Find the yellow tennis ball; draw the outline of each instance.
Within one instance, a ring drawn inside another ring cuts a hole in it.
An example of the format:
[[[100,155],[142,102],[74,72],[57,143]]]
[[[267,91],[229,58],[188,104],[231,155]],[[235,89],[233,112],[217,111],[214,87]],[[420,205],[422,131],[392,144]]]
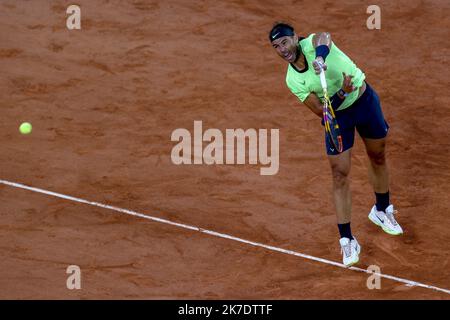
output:
[[[31,133],[32,129],[32,125],[30,123],[26,122],[20,125],[19,131],[23,134],[27,134]]]

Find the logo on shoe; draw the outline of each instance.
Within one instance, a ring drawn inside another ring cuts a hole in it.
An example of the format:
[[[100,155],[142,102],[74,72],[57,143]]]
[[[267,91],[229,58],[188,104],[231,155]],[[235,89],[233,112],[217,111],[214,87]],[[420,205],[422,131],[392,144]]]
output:
[[[384,220],[382,220],[382,219],[378,217],[379,216],[375,214],[376,218],[382,223],[384,224]]]

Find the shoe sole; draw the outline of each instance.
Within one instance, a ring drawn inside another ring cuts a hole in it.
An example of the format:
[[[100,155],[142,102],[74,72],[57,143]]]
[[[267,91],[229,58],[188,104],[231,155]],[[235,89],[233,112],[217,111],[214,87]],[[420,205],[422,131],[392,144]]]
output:
[[[368,217],[371,222],[378,226],[382,228],[383,231],[391,235],[395,235],[395,236],[404,234],[402,233],[404,232],[399,233],[391,230],[392,229],[389,229],[382,224],[377,221],[378,220],[372,217],[372,213],[370,213]]]
[[[350,267],[358,263],[359,261],[359,256],[356,261],[354,261],[349,264],[344,264],[346,267]]]

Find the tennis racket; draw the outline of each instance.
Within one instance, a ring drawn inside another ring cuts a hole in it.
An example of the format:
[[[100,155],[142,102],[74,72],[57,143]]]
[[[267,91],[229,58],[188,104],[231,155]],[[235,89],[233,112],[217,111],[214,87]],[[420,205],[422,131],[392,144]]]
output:
[[[322,68],[319,75],[324,96],[323,103],[323,117],[326,135],[330,142],[332,146],[334,146],[336,150],[340,153],[343,151],[343,146],[342,137],[340,131],[339,126],[334,113],[329,96],[328,97],[327,85],[325,76],[325,72]]]

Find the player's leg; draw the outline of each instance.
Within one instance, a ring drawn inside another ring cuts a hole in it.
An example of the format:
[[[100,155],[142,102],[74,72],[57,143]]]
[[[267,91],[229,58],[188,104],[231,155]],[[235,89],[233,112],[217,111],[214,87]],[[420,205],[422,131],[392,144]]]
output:
[[[360,107],[357,114],[357,123],[356,128],[362,139],[365,145],[367,154],[369,158],[369,177],[375,193],[377,202],[376,203],[377,209],[383,211],[389,206],[389,179],[385,153],[386,139],[389,127],[385,119],[381,108],[380,101],[378,96],[371,86],[367,83],[365,93],[361,96]]]
[[[332,173],[334,202],[336,211],[338,224],[346,224],[350,222],[351,218],[351,202],[350,181],[349,177],[351,165],[351,148],[342,153],[335,155],[329,155],[328,158]]]
[[[351,166],[351,147],[345,151],[336,155],[328,155],[328,159],[331,167],[333,183],[333,192],[338,225],[340,237],[341,252],[343,256],[343,262],[347,267],[357,263],[359,260],[359,255],[361,248],[356,239],[352,235],[350,226],[351,216],[351,202],[350,179],[349,175]]]
[[[342,237],[353,239],[350,228],[351,212],[351,204],[350,179],[349,177],[351,165],[351,151],[354,143],[355,131],[355,113],[351,108],[341,111],[336,111],[336,117],[339,124],[342,137],[343,147],[343,152],[339,153],[334,147],[329,139],[325,135],[325,144],[332,175],[333,187],[333,194],[339,232]]]
[[[376,139],[363,138],[363,139],[369,159],[369,176],[375,193],[376,203],[372,208],[368,218],[374,223],[382,228],[386,232],[393,235],[398,235],[403,233],[403,230],[394,217],[395,211],[393,206],[390,202],[389,187],[389,177],[385,154],[386,138]]]
[[[388,168],[386,162],[385,148],[386,144],[386,138],[376,139],[362,138],[365,145],[367,154],[369,158],[369,178],[373,187],[374,192],[377,194],[383,194],[388,193],[389,189],[389,179]],[[379,210],[384,210],[389,204],[389,198],[387,204],[384,208],[379,208]],[[380,202],[380,206],[384,206],[384,202],[382,205]]]
[[[386,156],[385,152],[386,146],[386,139],[389,127],[384,117],[378,95],[368,84],[366,88],[367,94],[364,101],[364,107],[359,115],[359,121],[356,127],[365,144],[367,154],[369,158],[369,176],[375,194],[376,204],[372,208],[369,214],[369,219],[382,228],[386,232],[390,234],[397,235],[403,233],[402,229],[395,219],[394,216],[395,211],[393,206],[390,202],[389,185],[389,175],[386,160]]]
[[[351,198],[350,183],[351,153],[352,146],[353,148],[355,127],[354,122],[354,112],[351,110],[345,110],[341,112],[336,112],[336,117],[341,128],[341,132],[343,143],[343,152],[339,153],[331,144],[329,139],[325,138],[326,147],[329,163],[331,168],[333,185],[333,194],[340,238],[341,252],[343,256],[343,264],[347,266],[351,266],[359,261],[359,256],[361,248],[355,237],[352,234],[350,226],[351,216]]]

